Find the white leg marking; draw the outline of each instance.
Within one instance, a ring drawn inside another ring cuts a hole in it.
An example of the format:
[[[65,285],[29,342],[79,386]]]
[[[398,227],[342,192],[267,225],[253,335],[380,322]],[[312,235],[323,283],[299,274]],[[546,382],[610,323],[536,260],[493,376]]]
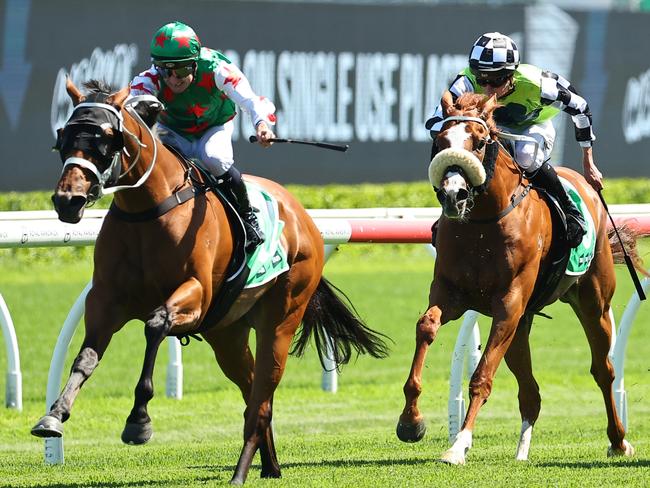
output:
[[[450,449],[443,453],[439,461],[449,464],[458,465],[464,465],[466,461],[466,454],[472,446],[472,432],[466,429],[465,429],[457,434],[454,442]]]
[[[522,423],[520,436],[519,443],[517,449],[516,456],[516,460],[521,461],[527,461],[531,442],[533,426],[528,421],[524,420]]]

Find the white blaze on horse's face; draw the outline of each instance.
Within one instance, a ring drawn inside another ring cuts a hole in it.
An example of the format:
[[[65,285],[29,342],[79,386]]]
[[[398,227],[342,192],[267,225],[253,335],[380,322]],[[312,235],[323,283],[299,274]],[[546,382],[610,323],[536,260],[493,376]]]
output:
[[[471,148],[472,139],[471,133],[467,131],[467,124],[463,122],[453,126],[445,132],[443,138],[447,140],[450,148],[463,149]]]
[[[452,169],[446,172],[441,183],[441,189],[447,196],[443,203],[443,210],[445,215],[449,218],[461,218],[465,215],[467,208],[467,200],[469,193],[465,176],[455,169]]]

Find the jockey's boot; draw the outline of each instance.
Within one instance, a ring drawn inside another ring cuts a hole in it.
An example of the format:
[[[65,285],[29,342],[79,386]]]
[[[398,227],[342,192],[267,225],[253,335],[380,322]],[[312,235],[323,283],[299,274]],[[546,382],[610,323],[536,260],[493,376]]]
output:
[[[587,230],[587,226],[584,218],[573,201],[570,197],[561,183],[555,170],[547,161],[538,170],[528,177],[533,184],[540,187],[545,190],[552,196],[556,198],[565,214],[567,226],[567,242],[570,248],[577,247],[581,242]]]
[[[265,241],[265,237],[261,229],[256,215],[250,203],[246,187],[241,175],[237,169],[231,166],[228,171],[224,176],[224,183],[236,200],[235,207],[242,219],[244,224],[246,236],[246,252],[251,253],[261,244]]]

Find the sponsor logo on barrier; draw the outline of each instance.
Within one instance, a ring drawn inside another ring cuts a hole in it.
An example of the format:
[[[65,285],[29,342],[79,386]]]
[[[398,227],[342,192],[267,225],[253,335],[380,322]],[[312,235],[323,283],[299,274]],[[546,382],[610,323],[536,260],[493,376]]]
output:
[[[332,52],[268,51],[247,51],[240,65],[257,93],[271,97],[278,108],[278,135],[289,138],[310,138],[328,141],[349,141],[355,139],[363,142],[426,141],[430,135],[423,129],[424,122],[433,112],[439,101],[440,95],[467,64],[466,54],[421,55],[417,54]],[[226,54],[236,65],[241,57],[235,52],[227,50]],[[239,121],[244,134],[250,132],[249,121]],[[239,136],[240,126],[237,130],[235,137]]]
[[[51,127],[52,133],[56,138],[56,130],[64,126],[72,111],[72,103],[66,91],[66,77],[69,75],[73,82],[80,88],[82,83],[91,79],[95,79],[104,81],[117,90],[125,86],[132,80],[134,68],[138,60],[138,47],[134,44],[119,44],[109,51],[104,51],[98,47],[93,50],[89,58],[84,58],[77,63],[73,64],[69,70],[63,68],[59,69],[55,82],[51,110]]]
[[[630,78],[627,83],[623,105],[622,118],[623,133],[626,141],[631,144],[639,141],[644,138],[650,137],[650,69],[636,77]]]

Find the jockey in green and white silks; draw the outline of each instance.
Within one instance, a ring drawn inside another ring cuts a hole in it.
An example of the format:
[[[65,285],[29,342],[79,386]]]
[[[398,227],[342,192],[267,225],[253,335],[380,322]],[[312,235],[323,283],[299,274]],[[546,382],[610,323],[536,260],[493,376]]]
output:
[[[158,135],[162,141],[174,147],[187,157],[199,160],[212,175],[224,181],[225,189],[230,191],[236,199],[237,207],[246,224],[248,249],[253,250],[264,238],[258,225],[256,217],[249,204],[245,186],[238,171],[233,166],[234,162],[232,142],[233,122],[238,107],[250,115],[258,140],[264,147],[273,144],[268,140],[275,137],[270,127],[276,122],[275,107],[271,101],[254,93],[245,75],[221,52],[201,46],[199,38],[190,27],[176,20],[160,28],[153,37],[151,44],[152,67],[135,77],[131,84],[131,95],[154,95],[163,103],[164,109],[159,116]]]
[[[575,135],[583,153],[583,170],[586,180],[597,190],[602,189],[602,175],[593,162],[592,143],[595,139],[592,129],[592,119],[588,104],[568,81],[561,76],[534,66],[520,63],[517,46],[512,39],[498,32],[482,34],[472,46],[469,57],[469,66],[459,73],[449,88],[454,100],[465,93],[477,93],[495,97],[502,106],[495,110],[494,117],[499,129],[504,132],[528,137],[535,141],[503,141],[506,145],[511,142],[515,160],[533,183],[544,189],[558,200],[567,217],[567,241],[571,247],[576,247],[581,241],[587,227],[584,219],[561,184],[553,167],[548,163],[555,140],[555,130],[550,120],[561,111],[570,115],[575,126]],[[435,139],[442,126],[444,115],[440,104],[425,125],[434,140],[431,157],[437,152]]]

